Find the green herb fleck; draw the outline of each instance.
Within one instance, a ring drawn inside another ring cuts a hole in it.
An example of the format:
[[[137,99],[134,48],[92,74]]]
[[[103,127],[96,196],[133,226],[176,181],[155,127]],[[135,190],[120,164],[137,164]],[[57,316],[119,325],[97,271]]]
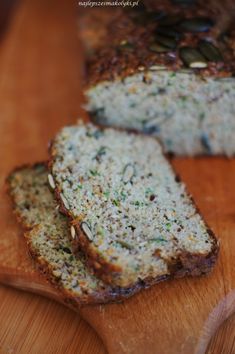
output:
[[[127,196],[122,190],[121,193],[120,193],[122,201],[125,201]]]
[[[184,96],[180,96],[179,98],[182,102],[186,102],[188,98],[188,96],[182,95]]]
[[[172,225],[170,224],[172,223],[167,223],[166,226],[167,231],[170,231]]]
[[[145,196],[148,197],[153,194],[154,194],[154,192],[151,188],[147,188],[145,191]]]
[[[120,202],[116,199],[113,199],[112,202],[115,206],[120,206]]]
[[[103,146],[101,146],[97,152],[94,158],[92,159],[100,160],[101,157],[105,155],[107,151],[107,147]]]
[[[126,242],[121,240],[117,241],[117,243],[121,245],[123,247],[130,250],[133,249],[133,246]]]
[[[103,193],[107,200],[109,198],[110,194],[110,192],[108,191],[104,192]]]
[[[97,170],[89,170],[90,174],[93,176],[100,176],[100,175]]]
[[[205,118],[205,112],[201,112],[203,113],[200,113],[199,117],[200,121],[203,121]]]
[[[105,230],[101,227],[100,226],[97,230],[97,234],[101,236],[104,236],[105,232]]]
[[[153,238],[148,241],[150,242],[154,242],[159,243],[166,242],[168,241],[161,237],[157,237],[159,238]]]

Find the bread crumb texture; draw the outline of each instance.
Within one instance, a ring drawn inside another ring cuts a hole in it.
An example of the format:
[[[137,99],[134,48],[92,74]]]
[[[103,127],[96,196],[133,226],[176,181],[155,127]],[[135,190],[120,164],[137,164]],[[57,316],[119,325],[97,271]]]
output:
[[[52,148],[52,173],[63,205],[89,243],[89,249],[93,252],[87,254],[92,258],[95,253],[100,262],[119,270],[114,272],[111,282],[117,285],[126,286],[134,283],[140,279],[152,278],[170,273],[171,264],[184,255],[201,258],[210,255],[215,245],[215,239],[211,235],[205,223],[197,211],[190,197],[186,192],[184,184],[178,181],[170,165],[162,153],[162,148],[156,139],[136,134],[119,131],[110,128],[100,129],[91,124],[80,126],[66,127],[57,135]],[[78,234],[78,244],[80,239]]]

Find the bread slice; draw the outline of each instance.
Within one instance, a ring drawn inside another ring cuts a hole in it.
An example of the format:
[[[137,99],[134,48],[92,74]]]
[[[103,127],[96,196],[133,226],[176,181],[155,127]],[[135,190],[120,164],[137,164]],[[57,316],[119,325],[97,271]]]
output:
[[[77,252],[77,260],[72,253],[68,235],[69,231],[68,224],[65,216],[60,213],[49,188],[47,179],[48,173],[44,164],[39,164],[32,167],[24,167],[15,171],[9,176],[8,180],[10,188],[10,192],[14,202],[14,209],[20,222],[27,231],[25,235],[30,253],[35,260],[42,273],[46,274],[47,278],[61,291],[62,298],[66,303],[76,307],[80,305],[101,303],[118,301],[132,295],[145,285],[143,284],[135,284],[132,288],[126,289],[113,288],[104,284],[101,280],[99,280],[88,270],[84,264],[84,257],[81,252]]]
[[[92,57],[88,59],[87,70],[87,83],[85,91],[87,99],[87,109],[96,123],[104,125],[136,130],[159,137],[166,151],[178,155],[192,156],[199,155],[222,155],[233,156],[235,152],[235,122],[234,118],[235,80],[234,76],[235,68],[235,56],[234,51],[235,29],[217,39],[215,31],[220,14],[218,6],[212,7],[211,2],[196,1],[182,2],[165,0],[154,2],[155,11],[143,10],[139,11],[135,8],[129,11],[124,11],[114,21],[108,30],[105,40]]]
[[[202,219],[192,201],[185,191],[185,186],[179,182],[170,165],[164,156],[160,144],[153,138],[117,130],[110,128],[102,129],[90,124],[81,124],[77,126],[65,127],[56,137],[51,148],[51,158],[50,167],[56,189],[56,194],[64,212],[70,216],[77,235],[73,232],[73,246],[75,250],[80,246],[87,255],[89,264],[104,281],[110,284],[125,287],[130,286],[139,281],[153,281],[160,276],[175,275],[199,275],[209,272],[215,262],[218,250],[218,244],[213,234]]]

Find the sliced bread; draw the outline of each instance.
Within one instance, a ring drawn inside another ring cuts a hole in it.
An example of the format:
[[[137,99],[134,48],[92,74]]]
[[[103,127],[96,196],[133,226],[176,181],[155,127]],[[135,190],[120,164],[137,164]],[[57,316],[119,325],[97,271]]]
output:
[[[39,164],[32,167],[24,167],[15,171],[9,176],[8,180],[10,187],[10,192],[14,202],[14,209],[20,222],[27,231],[25,235],[30,253],[35,260],[42,273],[46,274],[47,278],[60,290],[62,298],[66,303],[75,306],[86,304],[92,304],[118,301],[133,294],[145,285],[143,284],[136,284],[130,289],[111,288],[98,279],[88,270],[84,264],[84,257],[80,251],[75,259],[72,253],[68,235],[69,233],[69,227],[65,216],[60,213],[49,188],[47,179],[48,173],[44,164]]]
[[[88,263],[104,281],[110,284],[125,287],[131,286],[138,281],[149,282],[162,276],[177,275],[199,275],[209,272],[215,262],[218,250],[218,244],[213,234],[209,229],[199,214],[192,200],[186,192],[183,184],[179,182],[170,165],[164,156],[160,145],[156,139],[110,128],[102,129],[90,124],[79,123],[80,125],[63,128],[54,141],[51,148],[51,158],[50,167],[56,194],[63,211],[71,218],[73,245],[75,253],[79,246],[86,253]]]
[[[235,29],[217,38],[215,34],[216,25],[220,15],[220,8],[204,1],[190,1],[186,2],[165,0],[154,2],[155,11],[148,11],[147,9],[124,11],[114,21],[108,30],[106,38],[95,53],[88,61],[88,67],[86,92],[87,100],[87,109],[93,117],[95,122],[105,125],[138,130],[151,135],[157,136],[161,141],[166,152],[190,156],[205,154],[211,155],[220,154],[231,156],[235,154],[235,104],[235,80],[234,76],[235,68]]]

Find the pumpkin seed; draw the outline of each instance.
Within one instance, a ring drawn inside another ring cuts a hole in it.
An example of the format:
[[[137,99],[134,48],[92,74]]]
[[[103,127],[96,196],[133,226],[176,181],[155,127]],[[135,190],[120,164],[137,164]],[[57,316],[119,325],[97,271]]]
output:
[[[170,49],[157,43],[153,43],[149,46],[149,50],[153,52],[160,53],[165,53],[170,51]]]
[[[229,38],[229,34],[228,32],[224,32],[222,33],[218,36],[218,40],[222,43],[226,45],[227,45]]]
[[[169,38],[171,37],[164,36],[160,34],[156,34],[155,39],[158,43],[167,48],[174,50],[177,46],[177,41],[173,38]]]
[[[194,17],[196,18],[186,19],[180,24],[180,28],[185,31],[194,33],[207,32],[214,26],[214,22],[209,18],[203,17]]]
[[[205,58],[209,61],[216,62],[223,61],[223,58],[221,53],[219,49],[216,47],[210,42],[203,40],[199,42],[198,48]]]
[[[171,1],[174,5],[187,6],[191,6],[195,4],[196,2],[196,0],[171,0]]]
[[[129,250],[133,249],[133,246],[126,242],[121,240],[118,240],[117,243],[118,243],[123,247]]]
[[[158,27],[156,32],[161,35],[172,38],[177,41],[178,41],[182,38],[183,34],[177,31],[173,28],[167,27]]]
[[[85,222],[82,222],[81,225],[81,227],[83,231],[86,235],[90,241],[93,241],[93,237],[94,238],[91,230],[89,225]]]
[[[173,26],[179,24],[182,20],[183,19],[181,14],[176,14],[174,15],[170,15],[166,16],[161,19],[160,20],[159,22],[161,26]]]
[[[128,164],[124,167],[122,180],[126,185],[128,182],[132,182],[132,180],[136,173],[135,167],[131,164],[130,163]]]
[[[122,42],[121,40],[120,47],[121,49],[129,51],[133,51],[135,47],[134,46],[133,44],[125,40],[123,40]]]
[[[191,68],[195,69],[198,68],[198,69],[202,68],[206,68],[208,65],[206,60],[197,49],[190,47],[181,47],[179,51],[179,54],[181,59],[184,63],[186,65]]]
[[[147,12],[147,13],[149,17],[149,19],[150,17],[152,21],[158,21],[162,19],[166,16],[166,13],[163,11],[151,11]]]
[[[134,16],[134,21],[138,24],[142,25],[146,25],[152,22],[158,21],[163,18],[165,17],[165,13],[162,11],[156,12],[158,11],[146,11],[148,12],[142,11],[144,12],[137,12]]]
[[[146,8],[144,3],[143,2],[139,2],[137,8],[136,6],[135,11],[146,11]]]

